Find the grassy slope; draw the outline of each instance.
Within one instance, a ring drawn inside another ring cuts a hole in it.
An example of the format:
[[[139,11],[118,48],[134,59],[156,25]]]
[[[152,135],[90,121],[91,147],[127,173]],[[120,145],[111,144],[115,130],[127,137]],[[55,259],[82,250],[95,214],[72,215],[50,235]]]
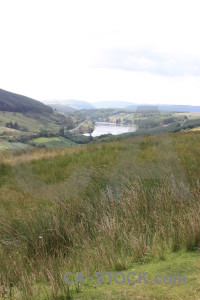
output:
[[[56,133],[60,131],[59,130],[62,124],[64,125],[66,120],[65,116],[56,113],[52,114],[47,114],[39,115],[41,114],[28,113],[24,114],[20,113],[4,112],[0,112],[0,125],[1,127],[5,127],[6,123],[12,121],[13,123],[17,122],[20,127],[26,127],[29,132],[36,133],[40,132],[41,130],[45,130],[48,132]]]
[[[197,251],[200,245],[200,188],[199,184],[200,174],[200,136],[198,132],[187,132],[160,136],[140,137],[107,143],[101,143],[75,148],[52,150],[37,149],[29,152],[12,154],[4,153],[0,155],[0,235],[1,239],[0,250],[1,257],[0,266],[2,275],[1,284],[8,288],[12,282],[15,299],[46,299],[51,299],[65,299],[68,292],[63,282],[63,274],[67,271],[82,271],[89,275],[98,270],[104,272],[118,269],[119,264],[128,269],[147,270],[153,274],[159,272],[187,272],[189,279],[188,285],[175,288],[137,286],[137,288],[128,286],[104,285],[94,289],[88,286],[83,293],[79,293],[76,298],[94,299],[134,299],[182,299],[183,295],[188,299],[198,299],[199,293],[197,285],[199,281],[199,256]]]
[[[29,148],[29,146],[22,143],[10,143],[4,140],[0,139],[0,151],[12,150],[16,150],[25,149]]]
[[[32,139],[30,143],[32,144],[32,143],[36,145],[36,146],[43,145],[48,148],[65,147],[69,147],[76,146],[76,144],[71,141],[66,139],[62,137],[56,137],[48,138],[42,137],[40,138]]]

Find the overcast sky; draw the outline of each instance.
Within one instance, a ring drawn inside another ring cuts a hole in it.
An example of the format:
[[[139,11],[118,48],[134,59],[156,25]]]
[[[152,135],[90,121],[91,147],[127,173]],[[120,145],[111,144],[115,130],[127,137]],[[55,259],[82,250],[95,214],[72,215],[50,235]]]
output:
[[[119,0],[53,0],[0,0],[0,88],[26,95],[39,100],[54,99],[77,99],[92,102],[109,100],[128,101],[139,103],[200,104],[200,0],[157,0]]]

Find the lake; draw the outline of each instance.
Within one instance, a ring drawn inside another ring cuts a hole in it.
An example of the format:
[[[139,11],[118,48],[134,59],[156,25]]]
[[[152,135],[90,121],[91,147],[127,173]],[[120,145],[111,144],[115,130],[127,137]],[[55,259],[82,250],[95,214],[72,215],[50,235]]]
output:
[[[95,128],[93,132],[92,131],[91,136],[96,137],[101,135],[108,134],[117,135],[130,132],[134,132],[138,129],[137,128],[135,125],[131,126],[121,126],[114,124],[116,123],[100,122],[96,122],[95,124]],[[86,133],[88,134],[84,134],[85,136],[89,136],[90,134]]]

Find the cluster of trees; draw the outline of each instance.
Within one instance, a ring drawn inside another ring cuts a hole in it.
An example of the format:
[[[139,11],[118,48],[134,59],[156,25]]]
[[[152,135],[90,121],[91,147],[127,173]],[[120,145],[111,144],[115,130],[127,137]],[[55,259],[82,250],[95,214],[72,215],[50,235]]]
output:
[[[130,120],[127,119],[123,120],[123,125],[132,125],[133,122]]]
[[[121,123],[121,119],[119,118],[117,119],[116,120],[116,125],[120,125]]]
[[[95,122],[96,121],[109,121],[109,117],[117,114],[130,112],[130,111],[123,109],[116,109],[110,108],[108,109],[95,109],[83,110],[75,112],[74,115],[78,118],[84,120],[85,118],[89,118],[91,120]]]
[[[93,137],[91,136],[86,136],[77,134],[73,134],[68,131],[66,131],[63,137],[64,137],[73,142],[79,144],[86,144],[91,142],[92,140],[93,142]]]
[[[173,117],[169,117],[169,118],[164,119],[162,122],[163,125],[167,125],[177,121],[178,120]]]
[[[199,127],[200,125],[200,118],[196,119],[187,120],[185,121],[182,127],[184,129],[191,129],[197,127]]]
[[[155,119],[155,118],[150,117],[147,119],[135,119],[135,121],[136,125],[140,128],[138,129],[148,129],[158,127],[160,125],[160,121],[159,119]]]
[[[92,141],[93,138],[90,136],[86,136],[77,134],[73,134],[67,130],[66,131],[64,127],[61,127],[59,131],[59,136],[61,136],[68,139],[69,140],[75,143],[82,144],[86,144]]]
[[[74,123],[72,118],[70,117],[68,117],[66,123],[67,121],[67,130],[73,129],[74,127]]]
[[[64,127],[65,126],[61,127],[59,131],[59,135],[64,137],[65,131]]]
[[[13,123],[11,120],[10,122],[6,123],[6,127],[9,128],[10,128],[14,129],[19,130],[19,126],[17,122]]]

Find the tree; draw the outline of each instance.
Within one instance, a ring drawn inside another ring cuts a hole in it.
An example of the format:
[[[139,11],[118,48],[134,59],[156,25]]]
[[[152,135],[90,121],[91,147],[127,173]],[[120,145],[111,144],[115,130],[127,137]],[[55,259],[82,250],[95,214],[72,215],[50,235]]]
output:
[[[73,120],[70,116],[67,120],[67,130],[73,129],[74,126],[73,121]]]
[[[116,125],[120,125],[121,123],[121,119],[116,119]]]
[[[15,122],[15,124],[13,126],[14,129],[19,130],[19,127],[17,122]]]
[[[10,122],[6,123],[6,127],[9,128],[14,128],[14,126],[11,120]]]
[[[65,131],[64,133],[64,127],[61,127],[59,131],[59,135],[62,136],[64,136]]]

